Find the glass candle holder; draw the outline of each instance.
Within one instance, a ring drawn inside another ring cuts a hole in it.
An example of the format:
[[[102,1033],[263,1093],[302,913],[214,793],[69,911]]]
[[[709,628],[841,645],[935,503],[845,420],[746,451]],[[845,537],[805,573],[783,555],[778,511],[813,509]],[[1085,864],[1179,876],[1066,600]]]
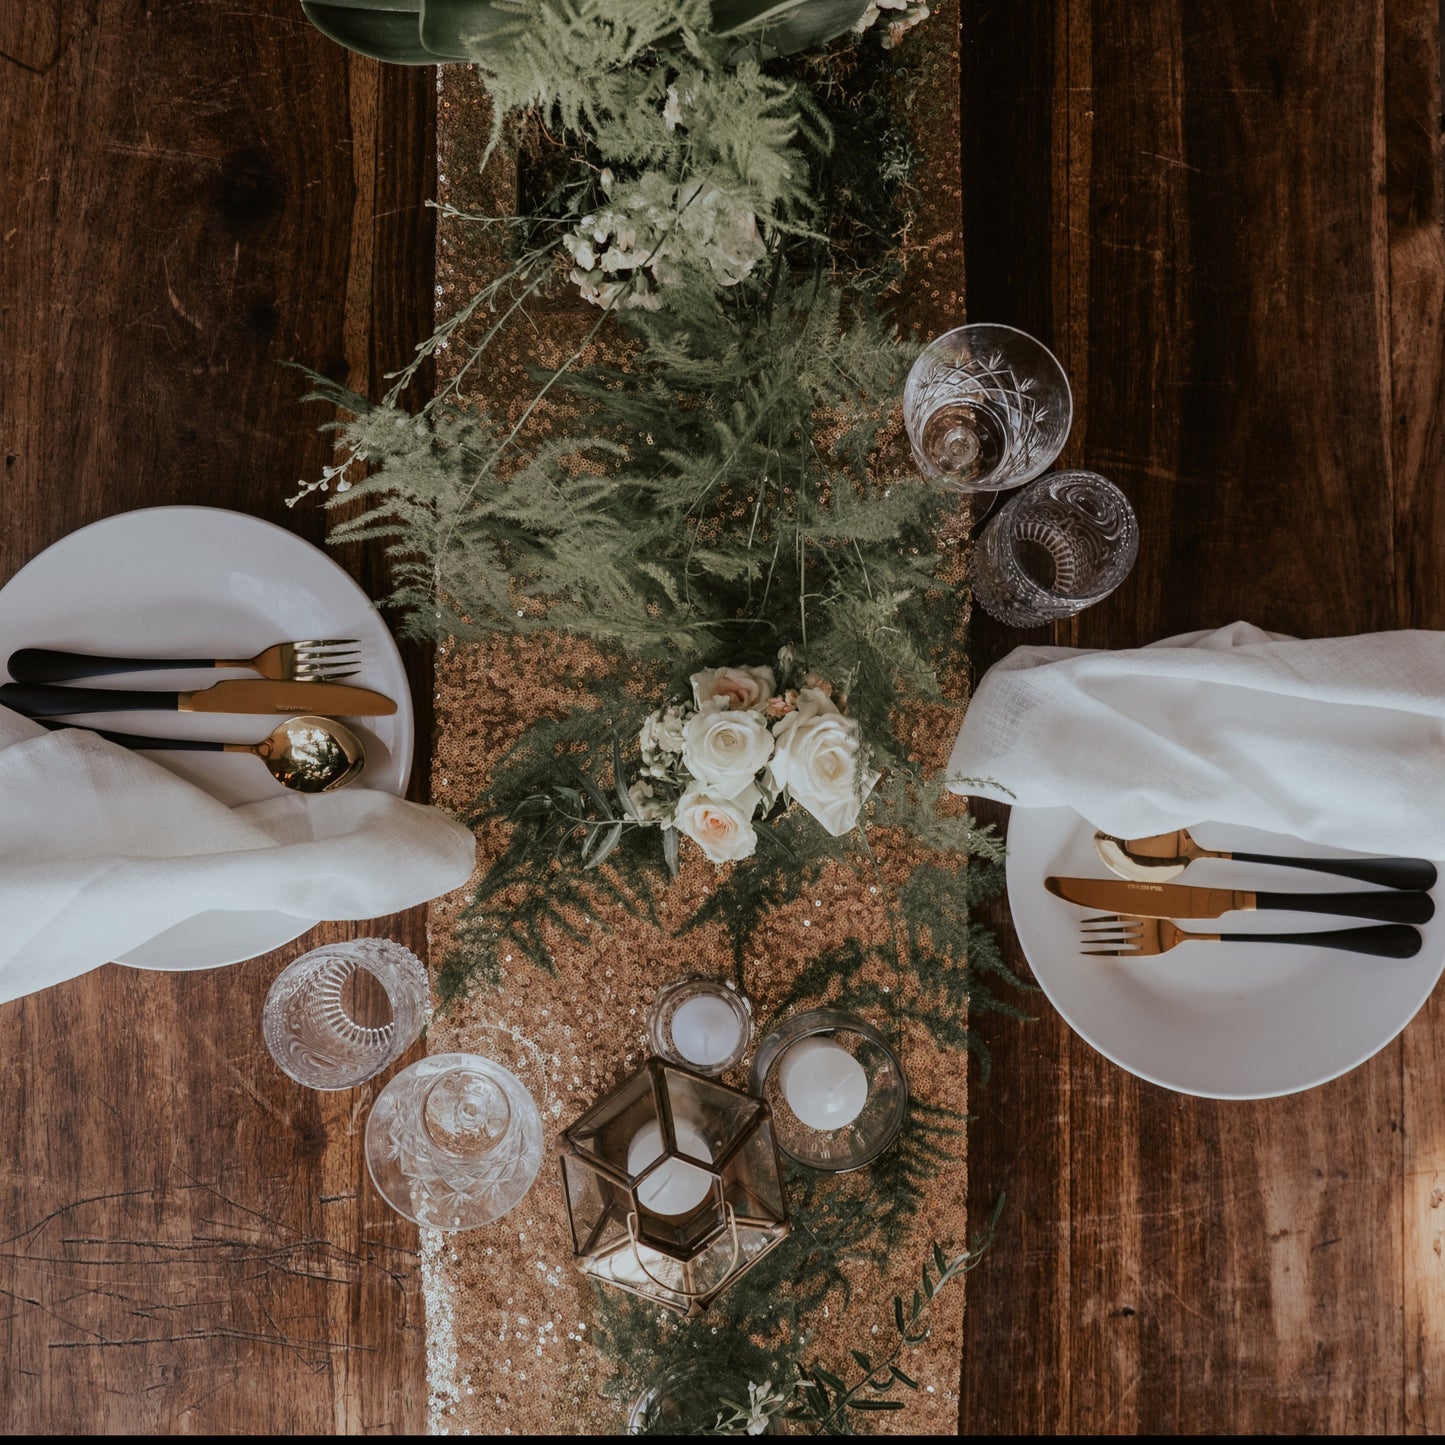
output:
[[[731,1414],[730,1405],[746,1408],[749,1397],[747,1376],[723,1362],[704,1358],[667,1367],[651,1380],[630,1406],[626,1434],[679,1436],[711,1434],[719,1417]],[[760,1433],[778,1433],[771,1425]]]
[[[1138,553],[1138,526],[1130,504],[1118,487],[1097,473],[1069,469],[1044,475],[1009,498],[983,528],[973,552],[970,575],[973,597],[988,614],[1004,624],[1019,627],[1038,626],[1074,615],[1113,592],[1130,573]]]
[[[1043,473],[1061,453],[1072,423],[1072,395],[1066,373],[1050,351],[1032,336],[1007,325],[975,324],[959,327],[935,339],[918,355],[904,387],[903,416],[915,463],[926,479],[965,492],[994,492],[1018,486]]]
[[[838,1173],[860,1168],[876,1160],[896,1138],[906,1117],[908,1092],[900,1060],[883,1035],[863,1019],[836,1009],[817,1009],[793,1016],[769,1032],[761,1041],[751,1071],[751,1092],[763,1098],[772,1110],[778,1149],[796,1162],[815,1169]]]
[[[719,1076],[739,1062],[746,1052],[752,1037],[751,1005],[745,997],[728,981],[691,973],[661,988],[652,1001],[647,1020],[648,1039],[653,1053],[707,1076]]]
[[[474,1054],[452,1053],[426,1057],[397,1074],[377,1098],[367,1122],[364,1153],[375,1188],[394,1210],[421,1225],[452,1232],[481,1226],[503,1216],[519,1203],[535,1181],[543,1156],[541,1116],[531,1095],[513,1073],[491,1060]]]
[[[280,1068],[298,1083],[320,1090],[344,1090],[368,1080],[399,1058],[420,1035],[430,1016],[430,988],[425,966],[410,950],[391,940],[372,938],[319,946],[294,960],[274,981],[263,1007],[262,1030],[266,1046]]]

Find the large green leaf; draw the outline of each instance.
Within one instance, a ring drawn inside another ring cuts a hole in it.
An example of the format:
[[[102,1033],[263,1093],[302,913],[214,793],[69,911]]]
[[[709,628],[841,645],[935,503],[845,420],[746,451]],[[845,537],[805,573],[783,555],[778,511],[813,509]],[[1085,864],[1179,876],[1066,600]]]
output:
[[[326,36],[361,54],[399,64],[431,64],[468,60],[488,38],[519,22],[516,11],[500,11],[488,0],[301,0],[304,13]],[[847,32],[865,11],[869,0],[714,0],[714,23],[719,31],[736,34],[740,41],[759,43],[765,54],[784,55],[819,46]]]
[[[316,28],[336,42],[364,56],[397,64],[416,65],[437,64],[439,57],[422,46],[419,32],[418,0],[389,0],[385,6],[346,0],[302,0],[303,12]]]
[[[714,21],[720,31],[737,33],[742,38],[760,38],[767,52],[784,55],[820,46],[846,33],[861,18],[870,0],[713,0]]]
[[[508,13],[499,12],[486,0],[419,0],[421,15],[420,35],[422,44],[439,60],[465,60],[475,53],[478,41],[482,43],[508,26],[516,26],[519,18],[515,11]]]

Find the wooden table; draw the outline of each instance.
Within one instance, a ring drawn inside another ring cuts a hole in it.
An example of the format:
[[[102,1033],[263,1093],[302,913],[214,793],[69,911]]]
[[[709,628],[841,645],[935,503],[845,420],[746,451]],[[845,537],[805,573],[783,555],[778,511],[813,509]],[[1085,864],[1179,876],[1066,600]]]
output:
[[[1140,515],[1144,547],[1131,581],[1055,640],[1120,647],[1239,618],[1306,636],[1445,625],[1445,582],[1433,562],[1445,539],[1438,0],[963,1],[968,300],[970,317],[1011,321],[1053,342],[1074,379],[1079,416],[1064,461],[1104,471],[1127,489]],[[317,535],[315,513],[284,508],[294,479],[317,475],[326,451],[289,359],[374,389],[429,326],[432,75],[354,59],[311,30],[294,0],[87,5],[77,0],[0,0],[0,580],[75,526],[138,505],[193,503],[237,507]],[[1191,1100],[1136,1082],[1075,1038],[1042,1000],[1034,1023],[981,1020],[995,1069],[974,1091],[972,1214],[981,1221],[1001,1188],[1011,1200],[996,1250],[970,1282],[963,1381],[964,1432],[1437,1430],[1445,1423],[1444,1111],[1439,1102],[1445,1020],[1432,1002],[1394,1045],[1343,1079],[1297,1098],[1249,1105]],[[112,968],[0,1009],[0,1426],[9,1431],[416,1433],[425,1426],[424,1339],[414,1233],[365,1184],[357,1127],[369,1099],[297,1091],[264,1054],[257,1020],[266,988],[284,961],[329,934],[383,932],[421,946],[417,913],[345,930],[318,930],[275,956],[213,973],[162,975]],[[981,623],[979,668],[1022,639]],[[373,592],[382,582],[373,556],[346,559]],[[427,698],[427,658],[414,656],[415,692]]]

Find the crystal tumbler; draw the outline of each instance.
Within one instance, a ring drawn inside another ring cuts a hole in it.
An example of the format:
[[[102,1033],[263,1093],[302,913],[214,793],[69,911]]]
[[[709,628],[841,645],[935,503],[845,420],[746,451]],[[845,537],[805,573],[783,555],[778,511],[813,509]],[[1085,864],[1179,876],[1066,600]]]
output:
[[[904,421],[917,468],[930,480],[966,492],[996,492],[1021,485],[1044,472],[1061,453],[1072,422],[1072,397],[1068,379],[1054,355],[1034,337],[1007,325],[976,324],[959,327],[935,339],[919,354],[906,381],[903,405]]]
[[[502,1217],[519,1203],[534,1182],[543,1158],[541,1115],[531,1095],[515,1074],[485,1056],[452,1052],[424,1058],[398,1073],[379,1095],[366,1124],[365,1149],[368,1168],[379,1194],[399,1213],[421,1225],[451,1231],[478,1227]]]
[[[265,1043],[279,1067],[297,1082],[322,1091],[355,1087],[397,1060],[418,1037],[430,1016],[430,991],[426,968],[413,952],[391,940],[372,938],[320,946],[294,960],[274,981],[264,1005],[262,1024]]]
[[[1043,476],[1010,497],[984,527],[974,549],[971,570],[972,595],[988,614],[1009,626],[1031,627],[1074,615],[1116,589],[1134,566],[1138,548],[1138,528],[1130,503],[1118,487],[1100,475],[1086,471],[1061,471]]]

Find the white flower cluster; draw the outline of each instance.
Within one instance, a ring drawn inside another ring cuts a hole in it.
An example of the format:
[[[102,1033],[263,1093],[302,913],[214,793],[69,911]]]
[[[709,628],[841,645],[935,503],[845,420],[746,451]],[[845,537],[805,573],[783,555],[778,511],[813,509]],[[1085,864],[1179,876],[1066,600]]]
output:
[[[890,15],[881,43],[884,49],[894,48],[909,30],[929,17],[931,12],[928,5],[921,0],[870,0],[868,6],[853,28],[856,33],[862,33],[874,26],[885,11]]]
[[[779,691],[772,667],[716,667],[692,675],[693,703],[670,703],[650,713],[641,730],[642,775],[628,792],[641,820],[674,828],[697,843],[711,861],[718,864],[752,856],[758,843],[753,819],[766,814],[778,800],[803,807],[834,837],[850,832],[878,775],[859,771],[860,729],[835,703],[829,683],[809,673],[800,687]]]
[[[694,176],[678,184],[663,170],[651,169],[621,184],[610,169],[603,169],[599,179],[609,204],[581,220],[562,240],[574,263],[571,278],[586,299],[596,305],[657,310],[661,303],[657,290],[704,266],[720,286],[730,287],[744,280],[767,252],[754,211],[707,176]],[[685,127],[707,84],[702,71],[689,71],[668,88],[662,119],[668,132]]]

